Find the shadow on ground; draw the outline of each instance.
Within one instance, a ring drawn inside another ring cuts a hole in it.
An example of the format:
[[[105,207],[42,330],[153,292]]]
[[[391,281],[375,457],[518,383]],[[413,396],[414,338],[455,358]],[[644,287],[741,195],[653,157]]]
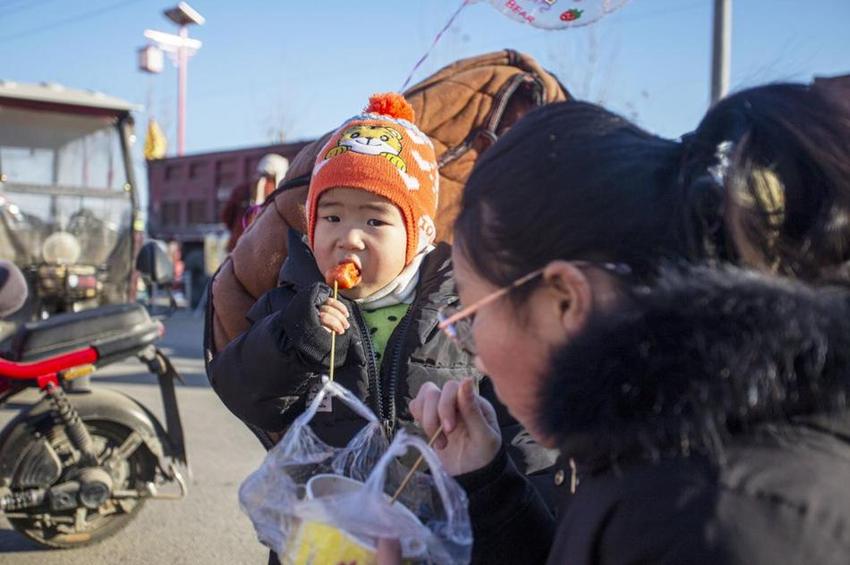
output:
[[[0,528],[0,552],[24,552],[47,551],[53,551],[44,548],[12,529]]]

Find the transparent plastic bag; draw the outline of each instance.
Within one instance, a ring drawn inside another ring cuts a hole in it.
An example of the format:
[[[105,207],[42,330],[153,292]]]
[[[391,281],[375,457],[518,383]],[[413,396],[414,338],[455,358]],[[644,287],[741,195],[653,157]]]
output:
[[[304,498],[308,480],[318,474],[331,474],[358,479],[366,478],[387,449],[388,443],[378,419],[370,409],[348,390],[336,383],[327,381],[305,411],[296,419],[276,446],[269,451],[260,467],[245,479],[239,490],[240,506],[252,521],[259,540],[281,556],[301,523],[296,513],[299,501]],[[332,447],[322,441],[308,425],[327,396],[332,396],[345,404],[365,420],[364,428],[343,448]]]
[[[405,563],[469,563],[472,538],[465,492],[442,468],[438,458],[422,439],[400,431],[389,447],[378,420],[372,412],[349,391],[335,383],[327,383],[304,413],[299,416],[279,443],[269,453],[259,469],[247,478],[240,489],[240,504],[252,521],[260,541],[275,551],[283,564],[354,562],[360,565],[375,564],[378,538],[399,539]],[[330,393],[366,419],[366,426],[343,448],[334,448],[321,441],[308,426],[322,401]],[[398,460],[411,448],[421,453],[431,474],[416,472],[394,505],[389,500],[409,471]]]
[[[444,471],[435,452],[420,438],[401,430],[364,483],[330,478],[315,477],[311,482],[312,495],[301,503],[298,512],[304,521],[322,523],[347,533],[357,540],[367,540],[371,548],[379,538],[397,539],[401,543],[403,559],[417,563],[453,564],[469,562],[473,541],[466,494],[457,482]],[[396,503],[391,505],[391,496],[397,489],[407,470],[398,464],[398,459],[411,448],[421,453],[431,475],[418,471],[405,487]],[[315,484],[317,480],[339,483],[319,493]]]

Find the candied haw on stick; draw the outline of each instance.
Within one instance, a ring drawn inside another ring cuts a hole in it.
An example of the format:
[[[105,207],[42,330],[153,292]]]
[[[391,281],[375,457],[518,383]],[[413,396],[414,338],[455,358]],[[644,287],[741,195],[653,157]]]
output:
[[[350,261],[345,261],[329,269],[325,274],[325,279],[328,285],[333,286],[335,281],[340,289],[344,290],[353,288],[359,284],[361,279],[361,275],[357,265]]]

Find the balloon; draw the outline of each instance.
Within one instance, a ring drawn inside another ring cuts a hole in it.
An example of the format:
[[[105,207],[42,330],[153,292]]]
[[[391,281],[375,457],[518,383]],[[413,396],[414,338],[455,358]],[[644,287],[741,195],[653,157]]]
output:
[[[623,6],[629,0],[488,0],[498,10],[515,21],[526,23],[539,28],[551,30],[588,25]]]

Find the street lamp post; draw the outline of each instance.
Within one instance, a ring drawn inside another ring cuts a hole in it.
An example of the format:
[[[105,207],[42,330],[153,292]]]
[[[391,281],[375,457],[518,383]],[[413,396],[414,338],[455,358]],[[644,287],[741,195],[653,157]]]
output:
[[[731,55],[731,6],[732,0],[714,0],[713,30],[712,70],[711,77],[711,104],[715,103],[727,94],[729,88]]]
[[[190,38],[188,34],[188,26],[193,25],[202,25],[206,19],[185,2],[180,2],[178,5],[163,12],[166,17],[179,26],[178,35],[171,34],[153,30],[145,30],[144,35],[155,44],[157,48],[170,54],[177,68],[178,74],[178,107],[177,156],[183,156],[185,148],[185,129],[186,107],[187,72],[188,61],[189,57],[198,51],[202,44],[199,40]],[[142,70],[149,72],[160,72],[143,66]]]
[[[178,155],[183,156],[185,145],[185,105],[187,74],[188,57],[185,42],[188,38],[188,29],[185,25],[180,28],[179,35],[182,41],[178,54],[178,135]]]

